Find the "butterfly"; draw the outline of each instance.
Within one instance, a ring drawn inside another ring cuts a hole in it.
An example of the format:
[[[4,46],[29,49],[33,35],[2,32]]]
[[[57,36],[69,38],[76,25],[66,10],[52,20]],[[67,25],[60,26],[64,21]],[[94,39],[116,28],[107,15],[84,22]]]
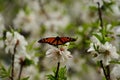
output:
[[[43,38],[38,41],[40,43],[47,43],[51,45],[58,46],[58,45],[62,45],[68,42],[76,41],[76,39],[69,37],[62,37],[56,36],[58,37],[53,37]]]

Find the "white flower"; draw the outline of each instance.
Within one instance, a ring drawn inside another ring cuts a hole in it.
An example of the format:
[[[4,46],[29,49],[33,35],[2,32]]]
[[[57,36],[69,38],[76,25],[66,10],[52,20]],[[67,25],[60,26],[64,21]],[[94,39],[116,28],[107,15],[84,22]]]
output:
[[[6,44],[5,52],[8,53],[10,52],[12,54],[18,53],[22,54],[26,54],[26,45],[28,44],[24,37],[17,32],[11,33],[12,32],[7,32],[6,35],[5,45]],[[16,45],[16,49],[15,47]],[[14,49],[15,49],[15,50],[14,51]],[[16,52],[15,53],[15,51],[16,51]]]
[[[114,66],[111,72],[111,76],[112,80],[118,80],[116,79],[120,78],[120,64],[118,64]]]
[[[67,50],[65,47],[58,47],[60,48],[55,48],[49,49],[46,53],[46,57],[50,58],[52,60],[50,61],[61,62],[65,62],[69,59],[73,57],[72,56],[70,52],[68,51]]]
[[[96,52],[93,42],[92,44],[91,42],[90,47],[87,52],[89,52],[94,56],[98,54],[97,50]]]
[[[23,62],[26,58],[30,59],[30,56],[27,54],[26,49],[27,44],[28,44],[24,37],[17,32],[12,32],[14,33],[8,32],[6,34],[6,38],[5,42],[6,46],[5,51],[6,53],[15,54],[15,61],[14,59],[15,64],[14,65],[16,69],[17,67],[17,71],[20,65],[21,59]]]
[[[118,53],[117,55],[116,47],[115,47],[111,44],[108,42],[106,42],[106,43],[100,46],[98,50],[99,51],[99,55],[94,59],[98,61],[102,60],[104,65],[109,65],[111,63],[108,63],[114,59],[118,59],[119,57]]]
[[[108,63],[114,59],[118,59],[119,57],[119,55],[117,53],[116,47],[111,44],[108,42],[107,42],[104,44],[99,41],[94,35],[91,39],[92,42],[90,44],[90,48],[88,49],[88,53],[89,51],[93,56],[94,54],[94,61],[101,61],[102,60],[104,65],[108,65],[110,64]]]
[[[99,54],[98,53],[96,50],[101,44],[101,42],[94,36],[92,36],[91,39],[92,43],[90,43],[90,47],[87,52],[89,52],[93,55]],[[96,48],[96,49],[95,49],[95,48]]]

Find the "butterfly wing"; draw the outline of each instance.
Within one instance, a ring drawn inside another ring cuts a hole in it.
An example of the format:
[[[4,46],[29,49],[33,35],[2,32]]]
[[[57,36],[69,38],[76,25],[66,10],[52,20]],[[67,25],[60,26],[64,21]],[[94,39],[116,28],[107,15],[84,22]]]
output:
[[[47,43],[55,46],[60,45],[62,45],[68,42],[75,41],[75,39],[74,38],[66,37],[47,37],[49,38],[44,38],[39,40],[38,42],[41,43]]]
[[[40,43],[47,43],[52,44],[54,42],[55,38],[56,37],[49,37],[47,38],[43,38],[38,41]]]
[[[76,39],[68,37],[61,37],[60,40],[62,44],[64,44],[68,42],[76,41]]]

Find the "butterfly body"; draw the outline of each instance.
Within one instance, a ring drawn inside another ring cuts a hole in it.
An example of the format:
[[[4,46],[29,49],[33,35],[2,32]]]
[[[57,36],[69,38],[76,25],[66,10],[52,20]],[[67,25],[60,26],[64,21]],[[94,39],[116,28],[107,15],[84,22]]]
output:
[[[66,44],[64,43],[75,41],[76,39],[68,37],[62,37],[56,36],[58,37],[53,37],[43,38],[38,41],[40,43],[48,43],[48,44],[56,46]]]

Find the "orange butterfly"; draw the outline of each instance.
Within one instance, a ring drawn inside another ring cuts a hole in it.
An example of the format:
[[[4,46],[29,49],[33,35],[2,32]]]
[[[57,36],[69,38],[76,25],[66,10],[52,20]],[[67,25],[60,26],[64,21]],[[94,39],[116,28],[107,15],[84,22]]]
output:
[[[62,45],[68,42],[76,41],[76,39],[68,37],[60,37],[56,36],[58,37],[53,37],[43,38],[38,41],[40,43],[47,43],[51,45],[58,46],[58,45]]]

